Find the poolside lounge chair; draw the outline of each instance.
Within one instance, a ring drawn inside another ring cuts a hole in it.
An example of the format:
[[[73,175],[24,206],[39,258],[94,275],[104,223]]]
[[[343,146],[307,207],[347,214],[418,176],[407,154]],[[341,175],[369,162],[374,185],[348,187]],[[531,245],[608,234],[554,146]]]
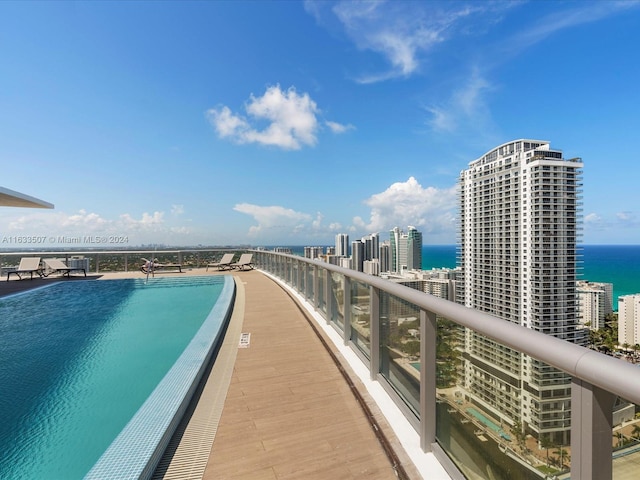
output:
[[[13,271],[9,271],[7,274],[7,282],[12,274],[16,274],[21,280],[23,275],[28,274],[30,275],[30,279],[33,279],[33,274],[35,273],[42,278],[43,274],[40,265],[40,257],[24,257],[20,259],[20,263],[17,270]]]
[[[177,272],[182,273],[182,264],[163,264],[158,262],[157,259],[149,260],[142,258],[144,262],[140,269],[144,274],[151,273],[159,273],[160,270],[171,269],[177,269]]]
[[[216,267],[220,270],[232,269],[231,264],[233,260],[235,253],[225,253],[221,259],[217,262],[211,263],[207,265],[206,270],[207,272],[209,267]]]
[[[85,268],[77,267],[73,268],[68,266],[60,260],[52,258],[50,259],[44,259],[43,261],[48,270],[43,272],[43,276],[47,277],[53,273],[62,273],[62,276],[70,276],[71,271],[82,271],[86,278],[86,272]]]
[[[238,262],[230,264],[231,268],[236,268],[242,270],[246,269],[243,267],[249,267],[249,269],[253,269],[252,256],[251,252],[247,254],[242,254]]]

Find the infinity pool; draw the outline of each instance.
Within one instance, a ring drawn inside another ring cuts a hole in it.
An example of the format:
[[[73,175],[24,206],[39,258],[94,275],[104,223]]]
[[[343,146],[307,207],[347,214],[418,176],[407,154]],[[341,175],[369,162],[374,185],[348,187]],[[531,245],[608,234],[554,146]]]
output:
[[[231,277],[210,276],[206,277],[156,278],[148,280],[118,280],[62,282],[25,293],[0,299],[0,479],[67,479],[83,478],[136,413],[196,337],[210,319],[210,313],[222,311],[216,303]],[[223,331],[224,318],[214,319],[216,331]]]

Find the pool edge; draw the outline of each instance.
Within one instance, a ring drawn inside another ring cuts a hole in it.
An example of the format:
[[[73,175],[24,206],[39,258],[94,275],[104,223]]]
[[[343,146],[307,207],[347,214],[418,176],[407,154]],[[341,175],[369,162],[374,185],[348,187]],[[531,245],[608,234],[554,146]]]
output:
[[[224,336],[225,328],[232,314],[236,289],[235,281],[231,275],[225,275],[222,292],[198,331],[185,350],[144,403],[84,478],[104,480],[147,479],[151,477],[185,412],[217,345]],[[215,327],[216,333],[211,333]]]

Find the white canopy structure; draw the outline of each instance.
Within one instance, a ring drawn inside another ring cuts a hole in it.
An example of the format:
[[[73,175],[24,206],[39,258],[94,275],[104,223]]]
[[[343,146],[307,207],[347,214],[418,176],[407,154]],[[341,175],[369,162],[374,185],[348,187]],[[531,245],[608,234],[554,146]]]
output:
[[[40,208],[53,209],[54,205],[39,199],[14,191],[1,187],[0,188],[0,206],[13,207]]]

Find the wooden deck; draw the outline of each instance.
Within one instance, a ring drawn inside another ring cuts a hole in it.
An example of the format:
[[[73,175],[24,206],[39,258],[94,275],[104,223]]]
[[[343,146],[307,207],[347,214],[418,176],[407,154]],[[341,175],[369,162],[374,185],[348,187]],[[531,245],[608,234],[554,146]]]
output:
[[[366,414],[343,375],[304,314],[281,287],[260,272],[243,272],[236,275],[245,283],[246,297],[243,331],[252,335],[249,348],[239,349],[228,394],[205,474],[204,479],[259,479],[263,480],[306,479],[396,479],[397,475]]]
[[[204,469],[204,476],[194,467],[189,474],[181,473],[178,478],[203,478],[209,480],[361,479],[382,480],[401,478],[414,479],[421,478],[375,405],[348,366],[340,362],[341,356],[284,289],[259,271],[232,272],[244,290],[244,312],[240,329],[251,336],[248,348],[238,348],[230,377],[230,382],[215,431],[212,449],[196,453]],[[0,281],[0,296],[40,285],[55,279]],[[195,408],[214,410],[214,406],[206,404],[204,394]],[[128,274],[105,274],[102,278],[140,276],[140,272]],[[181,274],[213,274],[202,269]],[[239,340],[231,339],[236,349]]]

